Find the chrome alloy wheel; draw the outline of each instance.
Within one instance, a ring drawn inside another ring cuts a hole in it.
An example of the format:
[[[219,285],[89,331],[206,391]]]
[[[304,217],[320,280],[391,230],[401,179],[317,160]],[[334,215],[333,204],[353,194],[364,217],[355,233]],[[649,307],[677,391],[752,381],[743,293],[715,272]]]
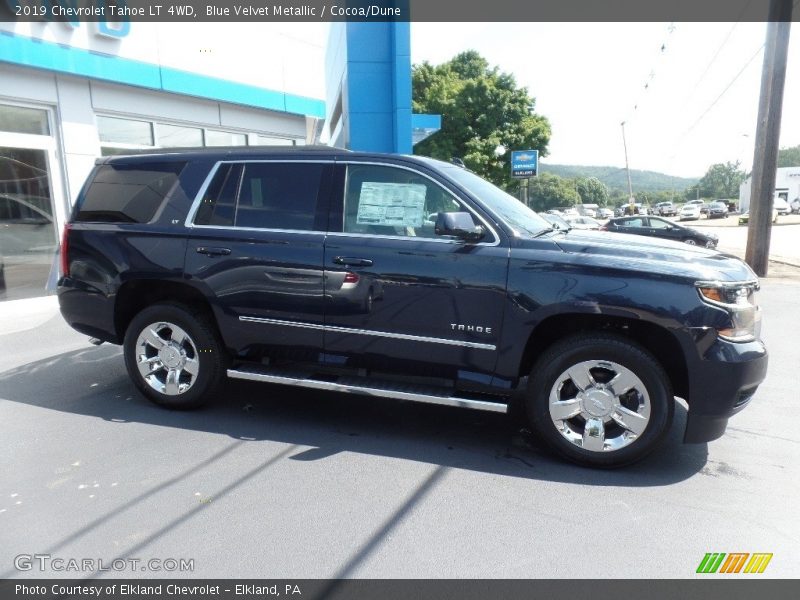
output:
[[[560,434],[573,444],[588,451],[599,452],[615,451],[630,445],[645,431],[650,418],[651,402],[645,385],[633,371],[613,361],[590,360],[578,363],[567,369],[556,379],[549,396],[549,410],[551,418]]]
[[[152,323],[145,327],[138,336],[136,343],[136,361],[139,372],[146,383],[157,392],[171,396],[177,396],[189,390],[196,381],[199,370],[199,356],[195,343],[183,329],[172,323],[163,321]]]

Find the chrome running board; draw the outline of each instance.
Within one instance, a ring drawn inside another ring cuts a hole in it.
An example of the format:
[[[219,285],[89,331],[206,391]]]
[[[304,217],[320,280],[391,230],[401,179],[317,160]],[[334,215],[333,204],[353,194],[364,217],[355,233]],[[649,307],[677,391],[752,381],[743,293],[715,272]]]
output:
[[[335,381],[318,379],[308,374],[293,373],[250,367],[244,367],[237,369],[228,369],[227,374],[229,378],[295,386],[313,389],[381,397],[502,413],[507,413],[507,404],[502,402],[494,402],[458,397],[445,388],[438,388],[431,386],[416,385],[354,377],[337,376]]]

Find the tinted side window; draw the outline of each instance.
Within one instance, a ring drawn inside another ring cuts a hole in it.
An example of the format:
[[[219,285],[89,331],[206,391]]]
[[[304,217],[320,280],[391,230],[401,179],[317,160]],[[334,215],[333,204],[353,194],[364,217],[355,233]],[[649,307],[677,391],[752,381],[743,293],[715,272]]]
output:
[[[200,225],[233,226],[235,217],[236,199],[241,181],[242,165],[225,164],[220,167],[212,180],[205,193],[197,212],[194,223]]]
[[[635,217],[637,218],[632,218],[624,220],[621,224],[624,227],[629,227],[640,228],[646,226],[644,218],[640,217]]]
[[[322,175],[325,165],[313,163],[246,163],[244,168],[235,219],[235,226],[268,229],[305,230],[313,230]]]
[[[78,210],[75,220],[80,221],[132,223],[145,223],[151,221],[176,182],[186,162],[128,164],[118,165],[110,164],[99,167]]]
[[[465,211],[450,193],[427,178],[408,170],[385,166],[350,164],[347,169],[344,210],[344,232],[382,235],[435,238],[435,220],[439,212],[452,212]]]

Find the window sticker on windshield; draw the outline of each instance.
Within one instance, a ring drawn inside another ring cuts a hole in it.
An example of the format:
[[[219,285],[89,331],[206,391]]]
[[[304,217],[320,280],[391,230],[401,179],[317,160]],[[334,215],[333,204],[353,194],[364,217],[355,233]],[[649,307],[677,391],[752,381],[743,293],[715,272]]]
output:
[[[380,182],[363,182],[361,186],[360,199],[357,216],[357,224],[403,227],[421,227],[423,223],[424,208],[426,193],[426,186],[421,184],[384,183]]]

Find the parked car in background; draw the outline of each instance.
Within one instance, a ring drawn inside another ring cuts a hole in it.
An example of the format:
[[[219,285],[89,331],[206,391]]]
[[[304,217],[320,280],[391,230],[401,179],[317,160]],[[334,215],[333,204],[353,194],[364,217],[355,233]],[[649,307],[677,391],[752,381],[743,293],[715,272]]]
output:
[[[579,216],[577,209],[570,207],[563,211],[563,215],[566,216]]]
[[[601,225],[598,221],[590,217],[580,216],[577,217],[569,216],[565,219],[569,226],[574,229],[591,230],[600,230]]]
[[[662,202],[655,205],[654,214],[661,216],[674,216],[677,214],[677,210],[675,206],[672,202]]]
[[[728,213],[728,209],[727,205],[723,202],[712,202],[709,206],[708,219],[717,218],[723,218],[727,217]]]
[[[791,213],[791,208],[788,202],[784,198],[780,197],[776,197],[773,202],[773,206],[777,211],[779,215],[783,216],[787,215]]]
[[[740,225],[744,225],[749,223],[749,210],[739,216],[738,223]],[[772,213],[772,224],[777,223],[779,214],[777,210],[773,206]]]
[[[684,205],[678,215],[680,221],[689,220],[697,220],[700,218],[701,214],[699,205],[686,203],[688,204]]]
[[[615,217],[614,216],[614,211],[609,208],[600,208],[599,210],[598,217],[603,219],[607,219]]]
[[[600,229],[614,232],[641,235],[681,242],[691,245],[698,245],[710,248],[716,248],[718,241],[718,236],[701,232],[692,228],[686,227],[660,217],[652,216],[629,216],[611,220]]]

